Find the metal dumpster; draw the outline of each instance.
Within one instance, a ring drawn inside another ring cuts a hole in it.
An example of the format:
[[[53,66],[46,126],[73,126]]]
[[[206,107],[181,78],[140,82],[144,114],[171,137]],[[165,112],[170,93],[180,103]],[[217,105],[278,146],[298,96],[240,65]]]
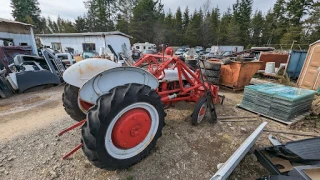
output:
[[[264,63],[259,61],[243,62],[238,62],[234,61],[230,64],[224,65],[221,66],[220,85],[222,85],[231,88],[235,91],[244,89],[245,86],[249,85],[249,84],[251,80],[254,75],[259,69],[262,65]]]
[[[285,71],[287,74],[289,78],[293,79],[297,79],[299,76],[305,61],[307,55],[307,51],[293,50],[291,50],[289,54],[287,65]]]

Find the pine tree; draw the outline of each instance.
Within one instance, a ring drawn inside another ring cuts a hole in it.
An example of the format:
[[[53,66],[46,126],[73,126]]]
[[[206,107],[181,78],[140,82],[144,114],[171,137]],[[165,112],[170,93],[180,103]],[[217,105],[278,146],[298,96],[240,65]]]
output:
[[[86,18],[85,16],[81,17],[83,16],[78,16],[76,20],[75,18],[75,28],[78,33],[84,32],[88,32],[87,28],[88,30],[88,28],[86,24]]]
[[[129,22],[124,18],[126,17],[119,15],[121,14],[118,14],[116,26],[116,30],[127,34],[129,33]]]
[[[165,41],[171,45],[175,44],[174,40],[175,36],[174,31],[174,21],[173,16],[171,12],[171,9],[169,9],[169,11],[167,15],[164,20],[164,23],[165,33],[166,31],[165,36]]]
[[[184,34],[189,24],[190,18],[189,10],[188,6],[187,6],[184,12],[183,17],[183,24]]]
[[[201,34],[201,17],[200,13],[199,13],[195,10],[191,18],[188,26],[185,33],[184,38],[187,44],[191,46],[196,46],[201,45],[202,41]]]
[[[215,45],[219,44],[219,32],[221,27],[223,27],[224,26],[220,26],[220,11],[218,7],[216,7],[216,8],[212,10],[210,17],[208,17],[209,21],[209,26],[210,32],[209,30],[210,37],[209,39],[211,43],[211,45]]]
[[[39,3],[38,0],[11,0],[12,15],[16,21],[33,24],[35,29],[35,33],[39,33],[44,29],[40,29],[41,27],[43,28],[43,23],[40,21],[42,20],[40,16],[41,11],[39,7]]]
[[[249,29],[251,21],[251,17],[253,0],[241,0],[241,2],[237,13],[239,13],[240,14],[236,15],[236,19],[234,19],[238,22],[240,29],[240,34],[239,32],[240,38],[240,44],[246,46],[244,45],[248,45],[250,41],[250,33]]]
[[[263,28],[264,22],[264,18],[261,11],[256,11],[252,19],[251,26],[251,44],[255,46],[261,46],[262,44],[262,38],[261,40]]]
[[[133,16],[132,20],[130,24],[130,34],[134,37],[133,42],[153,42],[154,36],[155,36],[153,28],[154,25],[160,17],[161,14],[163,10],[162,8],[163,6],[160,1],[146,0],[141,0],[138,5],[134,8],[133,12]]]
[[[73,33],[77,32],[77,30],[75,26],[71,21],[64,19],[59,16],[58,15],[57,21],[52,21],[49,16],[47,20],[47,28],[50,33]]]
[[[304,26],[306,29],[306,34],[307,38],[306,39],[308,44],[311,44],[309,43],[314,42],[320,39],[320,4],[319,6],[315,6],[311,9],[313,10],[310,15],[310,17],[305,20]]]
[[[103,32],[110,31],[114,30],[114,25],[113,21],[115,17],[111,16],[116,13],[114,11],[117,9],[113,8],[115,5],[115,0],[89,0],[85,2],[85,6],[88,10],[87,15],[89,30],[93,32]]]
[[[119,11],[118,14],[117,19],[119,19],[119,15],[121,15],[121,19],[127,21],[125,22],[129,22],[131,19],[133,15],[133,11],[135,6],[138,4],[140,0],[118,0],[115,2],[116,6],[115,8]]]
[[[228,34],[226,28],[227,30],[229,25],[231,21],[231,20],[233,17],[231,13],[231,9],[229,7],[226,12],[223,15],[220,22],[219,29],[219,33],[218,33],[219,35],[217,41],[217,45],[227,45],[226,43],[228,38]]]
[[[308,10],[311,9],[314,3],[314,1],[312,0],[291,0],[287,2],[287,9],[289,20],[291,25],[296,26],[301,25],[301,20],[304,15],[306,15]]]
[[[240,42],[242,38],[240,37],[241,33],[241,29],[239,24],[236,19],[236,16],[233,16],[230,21],[226,29],[227,34],[226,35],[225,45],[235,45],[244,44]]]
[[[183,43],[183,28],[182,13],[180,7],[178,7],[178,8],[175,15],[174,29],[175,33],[174,32],[175,37],[175,41],[174,44],[178,45],[182,45]]]

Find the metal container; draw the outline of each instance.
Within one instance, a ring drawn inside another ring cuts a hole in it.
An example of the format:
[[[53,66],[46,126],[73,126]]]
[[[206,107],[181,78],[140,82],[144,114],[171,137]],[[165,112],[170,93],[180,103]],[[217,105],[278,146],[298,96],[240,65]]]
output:
[[[267,52],[261,52],[260,56],[259,61],[263,62],[263,64],[260,69],[261,70],[265,70],[266,66],[266,63],[269,62],[275,62],[275,67],[278,68],[279,68],[281,63],[287,63],[289,54],[287,53],[283,53]]]
[[[307,51],[293,50],[291,50],[289,54],[287,65],[285,71],[287,74],[289,78],[293,79],[297,79],[299,76],[306,58],[307,54]]]
[[[231,88],[235,90],[240,90],[244,89],[245,86],[249,85],[249,84],[251,80],[254,75],[259,69],[262,66],[263,62],[255,61],[251,61],[253,62],[233,62],[230,64],[221,66],[220,85],[222,85]]]

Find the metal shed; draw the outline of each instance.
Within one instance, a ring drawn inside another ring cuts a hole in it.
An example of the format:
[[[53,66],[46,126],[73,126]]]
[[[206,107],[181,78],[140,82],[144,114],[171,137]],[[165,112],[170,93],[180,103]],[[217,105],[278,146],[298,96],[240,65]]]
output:
[[[9,20],[2,18],[0,18],[0,46],[30,46],[32,50],[32,53],[37,55],[37,50],[36,43],[34,37],[32,25],[20,22]]]
[[[122,45],[125,44],[128,51],[131,49],[130,42],[130,38],[133,38],[128,35],[118,31],[114,31],[112,32],[101,32],[79,33],[66,33],[44,34],[37,34],[36,36],[40,38],[41,44],[48,46],[55,50],[62,52],[66,52],[66,49],[70,48],[74,48],[74,54],[80,54],[84,52],[92,51],[99,52],[101,48],[108,50],[108,45],[111,45],[114,50],[117,54],[122,52]]]
[[[320,40],[318,40],[318,41],[310,45],[307,56],[305,61],[300,75],[298,81],[298,87],[303,88],[309,89],[318,90],[320,85],[320,77],[319,79],[320,73]]]

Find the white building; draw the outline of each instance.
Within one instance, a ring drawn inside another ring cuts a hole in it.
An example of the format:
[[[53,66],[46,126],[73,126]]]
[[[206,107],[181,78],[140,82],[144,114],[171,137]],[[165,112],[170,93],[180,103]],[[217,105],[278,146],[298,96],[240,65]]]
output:
[[[36,43],[34,37],[32,25],[20,22],[0,18],[0,46],[31,46],[33,54],[38,54],[37,51]]]
[[[102,32],[80,33],[66,33],[44,34],[38,34],[35,36],[39,37],[42,45],[51,47],[52,49],[57,50],[61,52],[66,52],[67,48],[71,48],[74,50],[74,54],[80,54],[83,52],[94,51],[99,53],[101,48],[105,49],[108,53],[108,45],[111,45],[114,50],[117,54],[123,52],[122,47],[125,44],[127,50],[131,50],[130,40],[131,36],[125,34],[118,31],[113,32]]]

